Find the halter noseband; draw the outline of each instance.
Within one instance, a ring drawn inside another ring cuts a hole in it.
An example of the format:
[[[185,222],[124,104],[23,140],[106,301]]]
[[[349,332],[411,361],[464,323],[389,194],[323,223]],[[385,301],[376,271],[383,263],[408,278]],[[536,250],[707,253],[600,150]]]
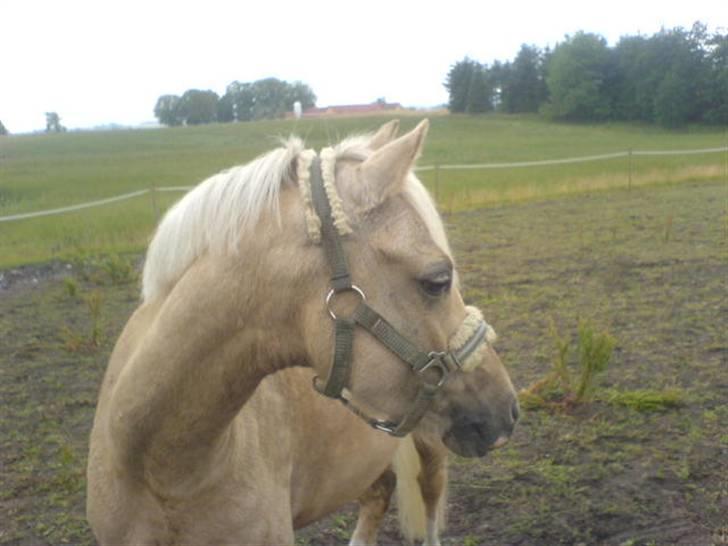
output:
[[[326,306],[335,326],[335,338],[333,363],[325,384],[321,385],[318,376],[314,380],[314,388],[325,396],[339,400],[350,410],[374,428],[397,437],[402,437],[410,433],[426,413],[439,389],[445,384],[450,373],[461,369],[463,362],[485,342],[492,329],[478,316],[472,331],[459,347],[445,352],[423,351],[403,336],[378,313],[367,304],[364,292],[352,282],[340,236],[333,219],[330,201],[325,188],[321,168],[321,158],[317,156],[312,159],[310,170],[311,201],[321,222],[321,240],[327,260],[332,271],[331,288],[326,298]],[[399,423],[374,418],[364,413],[342,394],[349,381],[352,363],[353,336],[356,325],[362,327],[412,368],[421,382],[413,406]],[[337,316],[333,310],[333,301],[336,296],[346,292],[356,293],[360,301],[351,315],[347,317]],[[425,373],[431,369],[438,373]]]

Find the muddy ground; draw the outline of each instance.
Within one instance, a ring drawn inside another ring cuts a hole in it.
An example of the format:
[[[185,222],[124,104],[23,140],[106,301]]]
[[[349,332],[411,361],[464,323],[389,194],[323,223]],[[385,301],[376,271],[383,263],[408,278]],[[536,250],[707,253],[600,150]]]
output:
[[[669,544],[701,545],[728,544],[728,185],[704,183],[605,193],[479,210],[446,217],[467,300],[482,307],[499,334],[498,349],[518,388],[529,386],[549,373],[554,356],[554,327],[561,337],[575,338],[579,321],[589,320],[598,331],[609,331],[618,345],[589,402],[569,409],[526,409],[511,444],[482,460],[452,460],[448,528],[443,534],[443,545],[562,544],[656,545]],[[58,263],[0,272],[0,545],[94,544],[84,518],[84,471],[88,437],[98,385],[115,338],[138,301],[138,285],[123,262],[137,263],[138,256],[104,261],[81,257],[72,264]],[[296,535],[299,545],[345,544],[356,518],[351,506]],[[676,407],[625,406],[616,402],[618,395],[640,389],[677,393]],[[393,512],[385,522],[380,544],[402,544]]]

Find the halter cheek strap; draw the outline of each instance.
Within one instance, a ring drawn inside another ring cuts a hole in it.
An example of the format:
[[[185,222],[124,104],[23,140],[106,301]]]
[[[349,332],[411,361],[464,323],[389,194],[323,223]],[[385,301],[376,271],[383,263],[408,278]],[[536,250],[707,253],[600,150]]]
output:
[[[469,307],[466,320],[451,341],[457,339],[457,345],[446,352],[423,351],[402,335],[383,317],[367,304],[364,292],[352,282],[340,235],[342,227],[332,218],[331,193],[336,188],[332,188],[328,193],[322,176],[321,157],[312,158],[310,172],[310,194],[312,203],[321,223],[321,242],[331,270],[331,289],[326,298],[327,309],[334,323],[334,353],[332,365],[325,384],[321,384],[319,378],[314,378],[314,386],[321,394],[338,400],[373,427],[397,437],[405,436],[416,426],[429,408],[435,395],[445,383],[450,373],[459,370],[490,336],[492,330],[485,322],[477,309]],[[355,406],[343,393],[349,382],[352,363],[353,335],[357,325],[363,328],[404,362],[409,365],[420,381],[418,392],[410,410],[399,423],[372,418]],[[333,300],[344,291],[356,293],[360,300],[352,314],[347,317],[337,316],[333,310]],[[333,169],[333,161],[327,167]]]

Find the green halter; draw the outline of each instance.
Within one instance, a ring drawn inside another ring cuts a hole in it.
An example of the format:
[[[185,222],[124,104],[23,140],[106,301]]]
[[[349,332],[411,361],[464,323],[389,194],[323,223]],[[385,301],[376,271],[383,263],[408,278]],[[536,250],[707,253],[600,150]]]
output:
[[[375,429],[386,432],[393,436],[402,437],[410,433],[423,417],[439,389],[445,384],[450,373],[459,370],[466,358],[470,355],[485,341],[488,325],[481,320],[474,332],[464,344],[455,351],[441,352],[424,352],[403,336],[378,313],[367,304],[364,292],[352,282],[340,236],[333,222],[330,203],[325,191],[321,170],[321,159],[317,155],[311,163],[311,195],[314,208],[321,221],[321,238],[324,251],[331,269],[331,289],[326,298],[326,305],[335,327],[335,339],[333,361],[326,383],[322,387],[318,377],[314,379],[314,388],[323,395],[341,401],[345,406]],[[342,392],[349,382],[352,363],[353,336],[356,325],[365,329],[409,366],[418,377],[420,384],[413,406],[400,422],[381,420],[368,416],[343,396]],[[337,317],[332,308],[334,297],[345,292],[354,292],[361,299],[350,317]],[[439,373],[425,374],[428,369]]]

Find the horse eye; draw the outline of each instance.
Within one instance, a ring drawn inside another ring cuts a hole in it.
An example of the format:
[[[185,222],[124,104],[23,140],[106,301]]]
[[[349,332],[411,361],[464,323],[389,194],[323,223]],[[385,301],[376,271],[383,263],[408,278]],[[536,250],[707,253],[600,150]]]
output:
[[[446,293],[450,290],[452,282],[451,274],[447,273],[441,273],[433,277],[420,279],[419,282],[423,290],[430,296],[440,296]]]

